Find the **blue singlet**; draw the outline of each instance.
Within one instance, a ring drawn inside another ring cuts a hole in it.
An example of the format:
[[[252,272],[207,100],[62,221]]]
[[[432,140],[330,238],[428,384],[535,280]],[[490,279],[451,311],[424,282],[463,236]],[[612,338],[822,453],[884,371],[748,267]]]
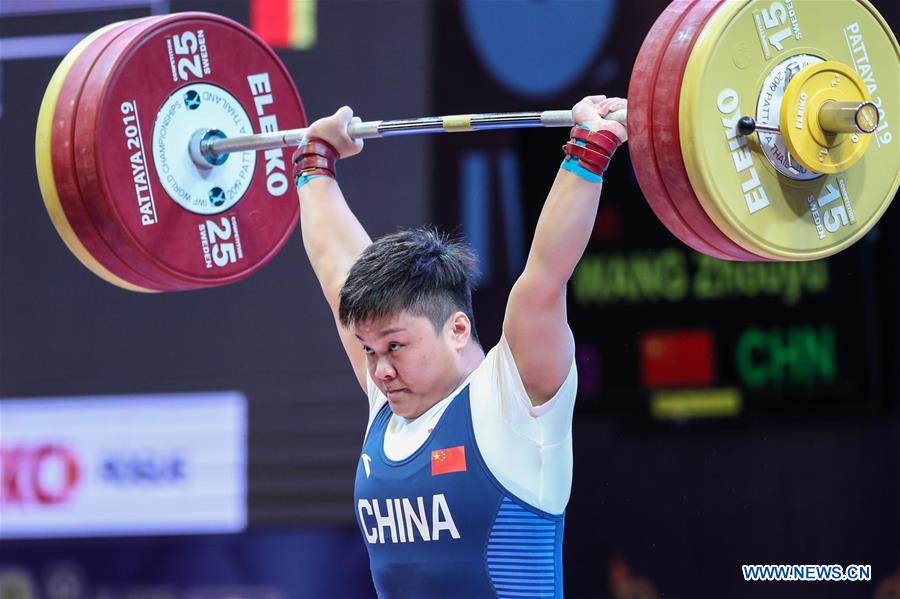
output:
[[[468,386],[455,396],[424,444],[405,460],[392,461],[383,453],[384,437],[392,412],[385,403],[370,426],[356,474],[354,499],[359,526],[367,543],[373,580],[380,599],[518,598],[562,598],[562,547],[564,515],[551,515],[525,503],[503,487],[489,471],[476,445],[472,421]]]

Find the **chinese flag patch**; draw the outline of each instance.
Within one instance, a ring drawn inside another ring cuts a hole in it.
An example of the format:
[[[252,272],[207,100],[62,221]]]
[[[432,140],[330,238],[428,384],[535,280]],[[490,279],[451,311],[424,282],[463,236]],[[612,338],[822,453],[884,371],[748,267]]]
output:
[[[436,450],[431,452],[431,472],[432,476],[455,472],[463,472],[467,470],[466,465],[465,450],[464,446],[457,446],[448,448]]]

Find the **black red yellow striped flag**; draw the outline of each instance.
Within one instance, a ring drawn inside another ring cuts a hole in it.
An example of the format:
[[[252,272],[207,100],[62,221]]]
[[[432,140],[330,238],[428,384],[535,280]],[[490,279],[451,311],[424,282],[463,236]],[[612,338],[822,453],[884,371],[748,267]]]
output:
[[[276,49],[297,49],[302,50],[310,48],[316,43],[316,10],[317,0],[251,0],[250,7],[250,28],[271,46]]]

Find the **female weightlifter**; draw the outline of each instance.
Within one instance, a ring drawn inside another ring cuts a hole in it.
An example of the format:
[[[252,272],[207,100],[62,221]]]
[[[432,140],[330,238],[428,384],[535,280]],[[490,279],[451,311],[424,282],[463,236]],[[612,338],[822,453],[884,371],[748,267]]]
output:
[[[509,294],[500,342],[485,354],[475,329],[470,293],[477,262],[470,249],[429,229],[406,230],[372,241],[347,204],[335,177],[335,162],[361,152],[364,141],[349,138],[346,127],[359,120],[347,106],[309,126],[307,137],[294,154],[294,175],[301,205],[303,244],[336,321],[338,332],[359,384],[369,397],[368,426],[356,474],[354,502],[358,523],[368,549],[375,588],[382,598],[562,597],[562,547],[564,512],[570,493],[572,474],[571,424],[577,385],[573,336],[566,317],[566,285],[589,240],[598,207],[603,173],[617,147],[627,138],[624,126],[603,117],[626,106],[625,99],[589,96],[573,106],[574,128],[560,169],[542,209],[524,270]]]

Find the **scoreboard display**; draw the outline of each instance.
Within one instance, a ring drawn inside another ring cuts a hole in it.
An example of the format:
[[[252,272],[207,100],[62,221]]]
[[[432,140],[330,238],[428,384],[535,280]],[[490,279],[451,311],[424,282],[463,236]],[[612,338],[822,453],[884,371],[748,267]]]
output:
[[[883,367],[893,329],[885,327],[896,304],[893,281],[877,273],[896,271],[894,242],[876,232],[849,249],[828,259],[808,262],[728,262],[705,256],[672,242],[666,231],[655,225],[637,190],[613,182],[616,177],[627,180],[627,161],[622,160],[618,172],[608,175],[594,237],[571,281],[569,290],[570,322],[576,336],[580,383],[580,408],[590,411],[644,413],[661,420],[708,416],[731,417],[746,414],[823,415],[871,412],[879,406],[884,395]],[[655,243],[645,234],[655,229]]]

